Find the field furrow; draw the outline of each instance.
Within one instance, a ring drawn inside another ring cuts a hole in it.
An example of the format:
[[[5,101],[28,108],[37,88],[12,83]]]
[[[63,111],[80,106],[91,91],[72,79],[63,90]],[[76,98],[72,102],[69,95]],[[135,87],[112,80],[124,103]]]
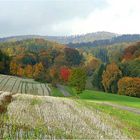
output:
[[[1,88],[2,91],[4,91],[4,89],[7,84],[7,82],[13,77],[8,76],[10,77],[7,77],[3,84]]]
[[[5,91],[11,91],[11,87],[12,87],[15,81],[15,79],[10,78],[7,82],[5,86],[3,85],[4,86],[2,90]],[[5,79],[5,81],[6,81],[6,80]]]
[[[26,79],[18,77],[13,76],[1,75],[0,76],[0,90],[2,91],[6,91],[14,93],[23,93],[35,95],[47,96],[50,95],[50,91],[51,93],[50,89],[47,84],[37,82],[31,79]]]

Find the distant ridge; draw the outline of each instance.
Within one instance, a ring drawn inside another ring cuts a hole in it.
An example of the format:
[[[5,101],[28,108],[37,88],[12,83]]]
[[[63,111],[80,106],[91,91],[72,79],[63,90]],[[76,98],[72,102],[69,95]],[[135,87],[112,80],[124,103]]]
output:
[[[100,40],[96,40],[92,42],[88,42],[76,43],[71,43],[67,44],[69,47],[76,48],[90,47],[94,47],[103,46],[111,45],[119,43],[125,43],[132,42],[136,42],[140,41],[140,34],[136,34],[130,35],[132,34],[128,35],[130,34],[126,35],[123,35],[114,37],[110,39]]]
[[[110,45],[114,44],[119,43],[135,42],[140,41],[140,34],[127,34],[121,35],[113,33],[102,31],[104,32],[98,32],[85,34],[81,35],[63,36],[48,36],[32,35],[28,35],[14,36],[2,38],[0,38],[0,42],[12,42],[25,40],[30,39],[37,39],[35,38],[56,42],[63,44],[68,44],[66,45],[73,48],[90,47],[94,47]]]
[[[17,41],[29,39],[36,38],[41,38],[47,40],[53,41],[64,44],[73,43],[89,42],[93,42],[93,41],[97,40],[112,39],[110,38],[115,37],[119,35],[117,34],[103,31],[101,32],[90,33],[79,35],[63,36],[48,36],[32,35],[27,35],[15,36],[0,38],[0,42],[13,41]]]
[[[48,39],[52,41],[56,41],[60,43],[66,44],[71,43],[75,43],[88,42],[92,42],[96,40],[99,40],[110,39],[119,35],[117,34],[103,31],[101,32],[89,33],[80,35],[64,36],[47,36]]]

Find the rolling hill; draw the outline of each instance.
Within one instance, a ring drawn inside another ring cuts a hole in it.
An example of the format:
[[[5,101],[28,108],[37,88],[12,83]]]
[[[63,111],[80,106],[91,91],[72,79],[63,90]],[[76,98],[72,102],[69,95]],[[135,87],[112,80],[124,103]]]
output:
[[[91,47],[106,46],[116,44],[122,43],[135,42],[140,41],[140,34],[127,34],[121,35],[113,33],[107,32],[97,32],[93,33],[89,33],[84,35],[66,36],[48,36],[32,35],[28,35],[14,36],[2,38],[0,38],[0,42],[13,42],[26,40],[37,39],[44,40],[52,42],[57,42],[61,44],[65,44],[70,47],[75,48]]]
[[[11,41],[1,42],[0,45],[0,49],[9,54],[12,56],[14,56],[18,54],[21,54],[27,52],[32,52],[37,53],[41,51],[46,51],[50,49],[51,50],[56,49],[54,50],[58,50],[60,51],[67,47],[66,45],[60,44],[55,42],[42,39],[38,38],[34,38],[32,39],[23,40],[17,41]]]
[[[78,35],[64,36],[48,36],[32,35],[28,35],[14,36],[2,38],[0,38],[0,42],[13,41],[17,41],[36,38],[44,39],[48,40],[53,41],[64,44],[73,43],[89,42],[92,42],[96,40],[111,39],[113,37],[118,36],[118,34],[107,32],[96,32],[94,33],[90,33],[82,35]]]
[[[124,35],[113,37],[110,39],[100,40],[96,40],[92,42],[86,42],[76,43],[72,43],[66,44],[70,47],[75,48],[88,48],[99,47],[112,45],[114,44],[127,43],[140,41],[140,36],[139,34],[135,34],[133,35]]]

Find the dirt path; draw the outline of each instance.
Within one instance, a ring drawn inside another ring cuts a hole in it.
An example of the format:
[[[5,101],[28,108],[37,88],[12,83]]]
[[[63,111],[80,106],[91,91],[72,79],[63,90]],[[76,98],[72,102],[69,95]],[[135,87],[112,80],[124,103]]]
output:
[[[132,112],[140,115],[140,109],[131,107],[124,106],[120,105],[107,102],[105,102],[101,103],[101,104],[110,106],[124,110]]]
[[[66,91],[62,85],[57,84],[57,87],[62,93],[65,97],[69,97],[70,95],[68,91]]]

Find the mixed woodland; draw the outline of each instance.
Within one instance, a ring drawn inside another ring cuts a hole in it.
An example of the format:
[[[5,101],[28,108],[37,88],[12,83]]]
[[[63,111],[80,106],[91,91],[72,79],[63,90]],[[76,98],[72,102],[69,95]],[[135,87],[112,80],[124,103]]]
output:
[[[39,38],[35,38],[31,39],[1,42],[0,45],[0,73],[4,74],[17,76],[27,78],[31,78],[41,82],[51,83],[54,88],[58,84],[62,84],[71,86],[75,87],[78,95],[86,88],[86,84],[89,78],[92,85],[93,89],[110,93],[131,96],[140,97],[140,42],[121,42],[121,41],[108,43],[105,41],[104,45],[88,43],[78,43],[74,45],[72,44],[62,44],[47,40]]]

